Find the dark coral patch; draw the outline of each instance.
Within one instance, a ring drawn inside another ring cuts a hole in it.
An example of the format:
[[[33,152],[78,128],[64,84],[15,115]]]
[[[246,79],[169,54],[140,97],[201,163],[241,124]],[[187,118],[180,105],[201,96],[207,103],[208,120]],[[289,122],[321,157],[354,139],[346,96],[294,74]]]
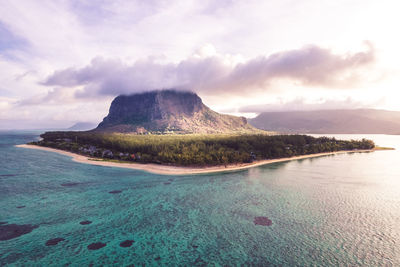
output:
[[[81,183],[73,182],[71,183],[65,183],[61,184],[61,186],[70,187],[76,186],[80,184]]]
[[[172,183],[171,182],[164,182],[164,185],[168,185]]]
[[[81,221],[80,224],[83,225],[87,225],[92,223],[92,221],[86,220],[85,221]]]
[[[156,261],[160,261],[161,259],[161,257],[159,256],[155,258]]]
[[[52,246],[56,245],[60,242],[66,240],[63,238],[54,238],[49,240],[44,244],[47,246]]]
[[[15,208],[22,209],[20,208],[25,208],[27,206],[18,206]]]
[[[114,190],[109,192],[111,194],[118,194],[122,192],[122,190]]]
[[[98,242],[94,243],[93,243],[87,246],[88,249],[91,250],[97,250],[106,246],[106,243]]]
[[[7,222],[0,222],[0,225],[7,224]]]
[[[8,224],[6,225],[0,225],[0,241],[2,241],[12,239],[29,233],[34,229],[38,227],[37,225],[25,224],[27,225]]]
[[[272,221],[269,218],[261,216],[259,217],[255,217],[254,220],[254,224],[257,225],[268,226],[272,225]]]
[[[134,242],[134,240],[126,240],[120,243],[120,247],[128,247],[132,246],[132,245]]]
[[[17,176],[17,174],[4,174],[0,175],[0,177],[10,177]]]

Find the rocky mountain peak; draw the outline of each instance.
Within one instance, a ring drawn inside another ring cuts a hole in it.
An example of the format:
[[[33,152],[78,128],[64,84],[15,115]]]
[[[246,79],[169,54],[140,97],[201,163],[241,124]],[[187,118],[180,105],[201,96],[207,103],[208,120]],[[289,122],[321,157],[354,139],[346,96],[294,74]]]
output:
[[[253,129],[244,117],[238,117],[220,114],[211,110],[205,105],[197,94],[190,92],[185,92],[173,90],[162,90],[128,95],[121,95],[117,97],[112,101],[109,113],[97,127],[96,131],[119,132],[131,132],[135,133],[158,132],[162,133],[167,132],[190,133],[215,133],[232,132]]]

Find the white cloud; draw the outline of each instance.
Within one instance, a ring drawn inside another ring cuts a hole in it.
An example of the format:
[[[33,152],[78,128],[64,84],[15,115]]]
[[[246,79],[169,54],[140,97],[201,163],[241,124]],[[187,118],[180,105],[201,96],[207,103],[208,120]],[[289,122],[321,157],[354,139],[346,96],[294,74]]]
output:
[[[92,97],[100,95],[109,95],[113,96],[157,89],[172,88],[190,90],[205,94],[227,94],[244,95],[246,91],[267,90],[274,85],[275,80],[289,80],[298,83],[302,86],[321,86],[329,88],[348,88],[369,80],[360,73],[375,62],[374,48],[368,42],[368,50],[352,54],[338,55],[334,54],[329,50],[313,45],[298,49],[276,53],[266,57],[261,56],[241,63],[233,63],[230,55],[219,55],[212,46],[208,45],[201,49],[195,55],[177,63],[159,63],[150,59],[138,61],[130,65],[118,60],[106,60],[99,58],[92,60],[90,65],[82,68],[70,68],[54,72],[43,84],[50,86],[62,86],[66,87],[83,86],[83,90],[78,92],[77,96],[84,97]]]

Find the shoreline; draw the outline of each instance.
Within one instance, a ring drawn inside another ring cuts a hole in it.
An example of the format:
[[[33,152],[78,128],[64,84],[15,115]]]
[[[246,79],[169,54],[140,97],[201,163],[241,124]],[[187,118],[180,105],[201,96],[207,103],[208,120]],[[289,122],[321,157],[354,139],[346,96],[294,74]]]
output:
[[[183,167],[153,164],[129,163],[104,161],[100,159],[94,158],[58,149],[34,145],[22,144],[15,146],[15,147],[40,150],[57,153],[71,157],[74,162],[89,164],[100,166],[124,168],[130,169],[141,170],[156,174],[169,175],[183,175],[202,174],[223,172],[243,170],[250,168],[274,163],[311,158],[319,157],[338,154],[372,152],[380,149],[352,150],[348,150],[304,155],[284,158],[262,160],[251,163],[247,163],[233,164],[225,166],[197,167]]]

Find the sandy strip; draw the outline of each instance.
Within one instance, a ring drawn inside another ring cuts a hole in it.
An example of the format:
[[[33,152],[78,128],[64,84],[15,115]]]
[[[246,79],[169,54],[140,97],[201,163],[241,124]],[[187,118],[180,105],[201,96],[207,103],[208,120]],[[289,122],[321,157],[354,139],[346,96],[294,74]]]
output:
[[[128,163],[119,163],[101,160],[57,149],[33,145],[22,144],[15,147],[34,149],[42,150],[61,154],[72,157],[72,160],[76,162],[101,166],[125,168],[140,170],[158,174],[171,175],[181,175],[198,174],[211,173],[241,170],[263,165],[294,160],[304,159],[339,154],[348,153],[371,152],[375,151],[374,149],[368,150],[339,151],[297,156],[288,158],[284,158],[265,160],[258,161],[251,163],[239,164],[223,166],[201,167],[196,168],[194,167],[181,167],[164,165],[152,164]]]

